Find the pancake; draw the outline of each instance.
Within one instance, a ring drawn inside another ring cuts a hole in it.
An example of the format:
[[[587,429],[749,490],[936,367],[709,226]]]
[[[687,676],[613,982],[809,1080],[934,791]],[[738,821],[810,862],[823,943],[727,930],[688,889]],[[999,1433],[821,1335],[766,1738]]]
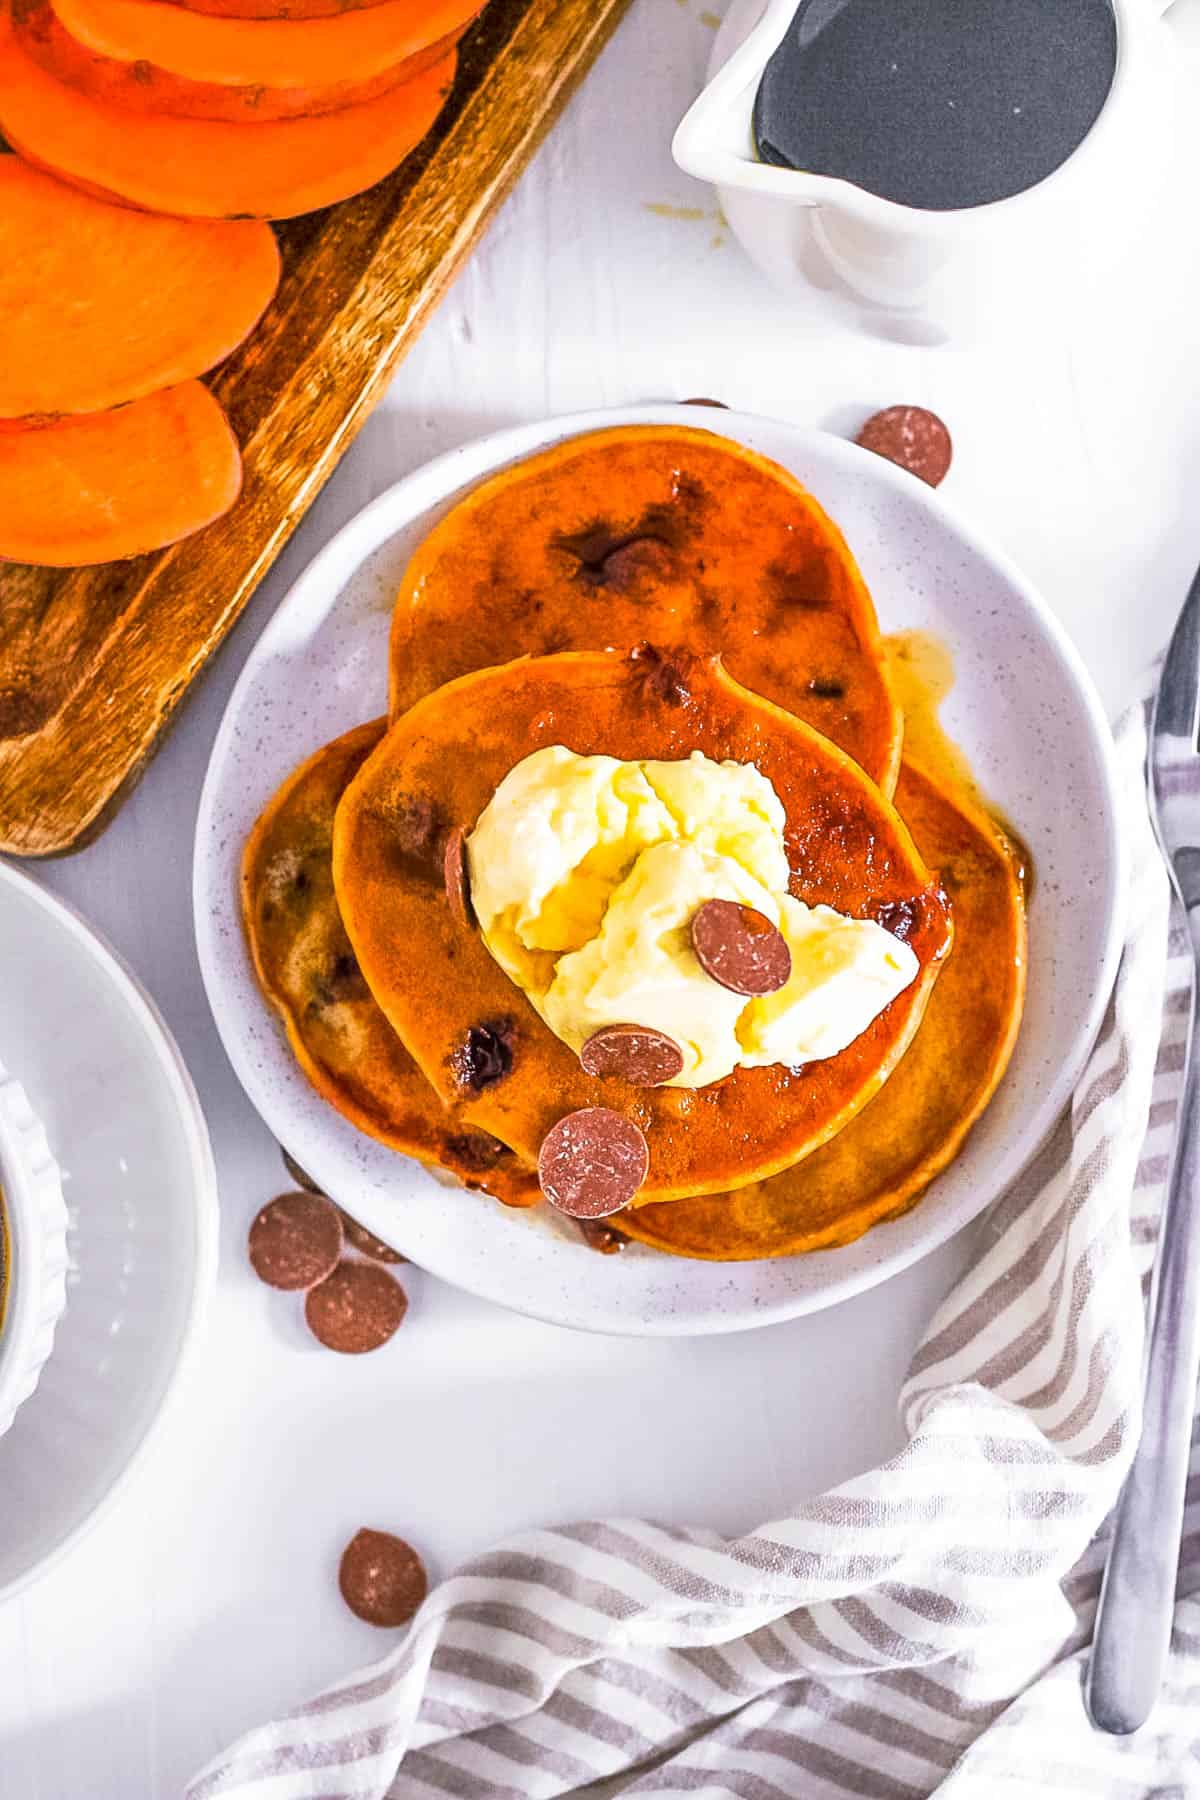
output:
[[[339,914],[332,881],[331,858],[334,812],[343,790],[384,734],[384,720],[358,727],[316,753],[286,780],[254,827],[244,852],[241,887],[243,916],[255,971],[265,996],[282,1017],[295,1058],[314,1088],[356,1127],[390,1147],[448,1170],[469,1188],[482,1188],[510,1205],[529,1205],[541,1198],[535,1177],[505,1146],[443,1105],[378,1009],[361,974]]]
[[[1019,1027],[1025,986],[1025,902],[1021,857],[995,822],[959,790],[904,762],[895,799],[923,855],[936,866],[953,905],[956,949],[943,970],[911,1047],[878,1097],[837,1138],[785,1173],[733,1192],[638,1209],[619,1220],[622,1234],[669,1253],[724,1262],[789,1255],[849,1243],[875,1224],[909,1210],[956,1154],[1004,1075]]]
[[[506,661],[518,648],[533,655],[610,647],[627,650],[640,640],[688,644],[696,653],[719,653],[738,682],[795,714],[851,755],[890,796],[899,766],[902,724],[889,684],[872,601],[846,541],[816,500],[783,468],[721,437],[685,427],[631,426],[578,436],[487,479],[457,503],[425,538],[406,569],[392,620],[390,709],[393,719],[447,680]]]
[[[346,790],[334,826],[334,880],[340,909],[366,981],[386,1016],[442,1099],[533,1164],[548,1130],[567,1112],[591,1106],[611,1107],[636,1123],[650,1143],[650,1171],[637,1202],[726,1189],[776,1172],[809,1154],[844,1126],[889,1076],[915,1031],[951,936],[947,902],[896,812],[851,759],[801,721],[741,687],[713,658],[643,648],[633,655],[580,652],[517,662],[461,677],[402,713]],[[534,748],[558,742],[581,754],[672,760],[699,750],[714,760],[750,761],[773,783],[787,817],[785,840],[795,897],[862,917],[900,906],[920,968],[919,976],[845,1051],[796,1073],[778,1065],[741,1069],[704,1089],[638,1089],[618,1076],[590,1077],[489,954],[480,935],[455,919],[443,883],[443,849],[452,830],[472,829],[502,778]],[[472,1046],[483,1033],[495,1050],[481,1080],[472,1071]]]

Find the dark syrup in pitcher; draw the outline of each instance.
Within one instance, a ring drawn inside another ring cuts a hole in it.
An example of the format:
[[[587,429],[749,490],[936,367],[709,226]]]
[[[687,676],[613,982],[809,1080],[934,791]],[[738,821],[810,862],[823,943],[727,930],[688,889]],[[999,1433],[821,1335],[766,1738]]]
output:
[[[1118,33],[1110,0],[805,0],[762,76],[753,113],[758,156],[769,163],[839,178],[899,204],[937,210],[975,207],[1025,191],[1056,170],[1085,138],[1108,96],[1116,66]]]

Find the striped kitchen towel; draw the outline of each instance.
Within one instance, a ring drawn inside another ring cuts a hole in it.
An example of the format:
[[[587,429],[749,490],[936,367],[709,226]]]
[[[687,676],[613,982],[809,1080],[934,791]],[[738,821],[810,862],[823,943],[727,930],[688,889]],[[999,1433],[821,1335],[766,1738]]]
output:
[[[433,1592],[398,1649],[279,1722],[252,1732],[193,1781],[188,1800],[543,1800],[573,1794],[760,1800],[1019,1796],[1200,1795],[1200,1597],[1180,1599],[1167,1693],[1149,1728],[1122,1742],[1092,1732],[1081,1704],[1082,1663],[1103,1564],[1102,1528],[1132,1454],[1138,1426],[1144,1296],[1180,1083],[1190,967],[1181,926],[1168,940],[1168,891],[1141,799],[1145,727],[1139,711],[1117,733],[1133,873],[1126,950],[1101,1035],[1068,1113],[1025,1176],[984,1221],[976,1263],[931,1321],[901,1392],[906,1447],[888,1463],[737,1539],[625,1519],[524,1534],[473,1560]],[[1200,1588],[1200,1492],[1192,1494],[1180,1593]]]

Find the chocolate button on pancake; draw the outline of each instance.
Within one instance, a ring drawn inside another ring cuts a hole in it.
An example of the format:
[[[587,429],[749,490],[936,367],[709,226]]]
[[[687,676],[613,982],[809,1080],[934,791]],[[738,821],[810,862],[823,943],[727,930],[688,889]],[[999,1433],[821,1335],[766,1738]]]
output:
[[[242,909],[254,967],[265,996],[283,1018],[292,1050],[304,1074],[321,1095],[360,1129],[394,1149],[446,1168],[471,1187],[484,1187],[507,1204],[532,1205],[540,1199],[532,1159],[525,1165],[492,1136],[489,1159],[480,1157],[480,1134],[472,1131],[453,1104],[445,1106],[426,1081],[371,996],[345,932],[333,888],[331,861],[334,811],[345,787],[381,739],[385,723],[379,721],[358,727],[316,753],[284,783],[254,827],[243,857]],[[391,816],[405,866],[418,880],[424,870],[433,892],[439,882],[433,811],[408,795]]]
[[[991,818],[959,793],[904,763],[896,798],[925,856],[938,867],[954,907],[955,944],[911,1046],[878,1098],[814,1155],[772,1179],[731,1192],[628,1210],[621,1218],[621,1233],[666,1252],[718,1261],[766,1258],[833,1247],[856,1239],[873,1224],[907,1211],[955,1155],[1004,1074],[1019,1027],[1025,984],[1025,910],[1019,853]]]
[[[747,997],[768,995],[784,987],[791,976],[791,953],[782,933],[761,913],[745,904],[714,898],[699,907],[691,922],[691,939],[696,958],[710,978],[728,990]]]
[[[447,898],[451,911],[458,922],[465,927],[473,923],[469,889],[469,884],[465,846],[466,834],[460,825],[451,831],[447,840],[443,863],[443,875]]]
[[[557,1209],[576,1219],[602,1219],[625,1208],[643,1184],[650,1164],[646,1139],[635,1123],[608,1108],[594,1107],[574,1112],[559,1120],[544,1139],[539,1159],[539,1177],[543,1193]]]
[[[783,468],[730,440],[696,427],[642,425],[582,434],[489,477],[456,503],[423,539],[403,576],[392,623],[390,712],[393,720],[444,683],[526,652],[534,657],[563,650],[630,649],[641,640],[682,644],[704,655],[720,653],[737,681],[802,718],[844,748],[890,795],[899,765],[902,722],[889,686],[872,599],[842,534],[810,493]],[[818,671],[824,678],[823,692],[809,686]]]
[[[684,1057],[679,1045],[667,1035],[654,1029],[632,1024],[616,1024],[600,1028],[589,1038],[580,1051],[580,1062],[586,1073],[597,1077],[617,1076],[639,1087],[657,1086],[678,1076],[684,1068]]]

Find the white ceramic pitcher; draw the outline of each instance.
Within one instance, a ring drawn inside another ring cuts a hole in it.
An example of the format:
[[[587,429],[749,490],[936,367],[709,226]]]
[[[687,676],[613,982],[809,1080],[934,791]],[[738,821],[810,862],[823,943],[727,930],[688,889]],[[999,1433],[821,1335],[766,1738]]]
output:
[[[1117,65],[1108,98],[1083,143],[1049,176],[1023,193],[974,208],[938,211],[900,205],[834,177],[805,173],[760,162],[755,155],[752,119],[755,98],[764,69],[790,27],[801,0],[733,0],[714,49],[708,85],[679,124],[673,143],[674,158],[683,171],[716,184],[729,224],[754,262],[777,284],[786,288],[813,281],[813,245],[851,293],[876,308],[919,316],[935,304],[933,297],[954,263],[1020,253],[1032,227],[1053,244],[1056,223],[1099,196],[1112,211],[1136,202],[1138,184],[1145,179],[1147,144],[1158,134],[1165,81],[1165,33],[1159,21],[1169,0],[1112,0],[1118,35]]]

